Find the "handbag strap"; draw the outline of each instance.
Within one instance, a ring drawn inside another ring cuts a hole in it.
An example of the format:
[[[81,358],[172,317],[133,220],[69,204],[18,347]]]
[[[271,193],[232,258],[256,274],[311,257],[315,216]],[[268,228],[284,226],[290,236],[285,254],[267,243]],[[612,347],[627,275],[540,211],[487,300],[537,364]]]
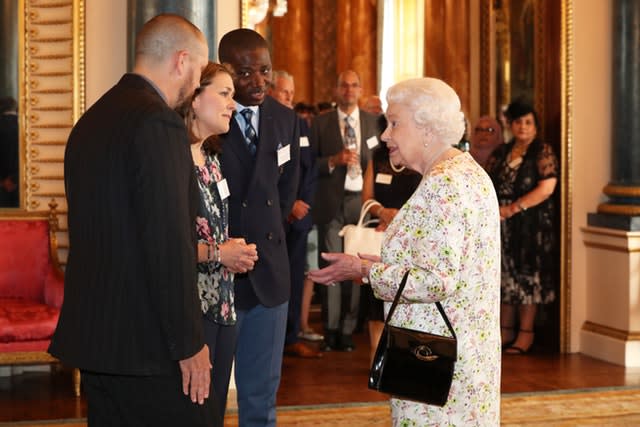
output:
[[[374,206],[378,205],[382,206],[379,202],[374,199],[367,199],[363,204],[361,208],[361,211],[358,223],[358,226],[363,226],[363,222],[366,215],[369,210]]]
[[[401,295],[405,287],[410,271],[409,269],[404,275],[398,289],[391,306],[389,312],[385,321],[385,327],[387,327],[390,320],[394,312],[399,301]],[[440,302],[435,302],[437,308],[449,330],[453,338],[457,340],[456,335],[444,310]]]

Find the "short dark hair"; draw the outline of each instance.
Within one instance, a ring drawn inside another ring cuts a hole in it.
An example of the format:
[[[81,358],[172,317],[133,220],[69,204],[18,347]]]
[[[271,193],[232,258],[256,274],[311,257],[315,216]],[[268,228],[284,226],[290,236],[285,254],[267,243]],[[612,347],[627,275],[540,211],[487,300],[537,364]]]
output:
[[[220,62],[232,63],[232,57],[233,53],[236,49],[249,50],[253,50],[259,48],[269,48],[267,41],[257,32],[246,28],[241,28],[226,33],[219,42],[218,53]]]
[[[531,113],[533,116],[536,129],[539,129],[539,121],[537,113],[533,107],[528,103],[522,100],[516,100],[510,103],[504,113],[504,114],[507,119],[508,123],[512,123],[515,120],[523,116]]]

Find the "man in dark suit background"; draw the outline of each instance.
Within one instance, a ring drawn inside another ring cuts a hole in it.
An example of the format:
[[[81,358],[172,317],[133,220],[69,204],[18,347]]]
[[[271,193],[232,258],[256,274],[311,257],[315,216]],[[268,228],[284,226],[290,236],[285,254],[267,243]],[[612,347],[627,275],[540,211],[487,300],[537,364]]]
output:
[[[58,325],[49,348],[50,353],[68,365],[80,368],[88,405],[88,425],[167,425],[211,426],[222,425],[211,389],[209,351],[204,343],[200,307],[196,283],[196,216],[198,191],[187,135],[182,119],[173,109],[181,103],[190,101],[208,57],[207,43],[200,29],[178,15],[160,15],[147,22],[137,36],[134,72],[126,74],[82,116],[71,132],[65,152],[65,185],[67,198],[70,248],[65,280],[65,294]]]
[[[230,189],[229,210],[229,233],[256,244],[259,259],[250,273],[235,275],[235,287],[238,337],[236,351],[235,375],[237,390],[239,425],[243,427],[258,426],[276,426],[276,395],[280,379],[290,286],[290,274],[284,225],[296,198],[299,169],[299,126],[296,114],[266,94],[272,75],[271,58],[267,43],[256,31],[239,28],[224,35],[219,44],[219,61],[231,64],[236,74],[234,79],[236,111],[228,134],[222,136],[223,143],[222,168]]]
[[[299,340],[305,273],[307,250],[307,237],[313,225],[312,217],[310,212],[314,197],[317,174],[315,159],[309,141],[309,128],[307,122],[299,116],[300,132],[300,170],[298,188],[295,202],[287,219],[287,242],[290,270],[291,290],[289,302],[284,354],[292,356],[307,358],[317,358],[322,356],[321,352],[313,349]],[[295,92],[294,77],[285,71],[274,71],[269,91],[269,95],[288,108],[293,109],[293,100]]]
[[[313,214],[314,221],[318,227],[319,252],[343,252],[342,238],[338,234],[344,225],[357,223],[361,207],[362,175],[371,156],[371,150],[378,145],[378,134],[377,117],[358,108],[358,100],[362,91],[360,79],[356,72],[350,70],[339,74],[336,90],[338,109],[315,117],[311,131],[311,144],[316,151],[318,174],[318,181]],[[322,349],[327,351],[334,350],[350,351],[354,349],[352,335],[357,323],[361,287],[349,281],[326,288],[324,304],[325,319],[325,341]],[[321,258],[320,267],[327,265]]]

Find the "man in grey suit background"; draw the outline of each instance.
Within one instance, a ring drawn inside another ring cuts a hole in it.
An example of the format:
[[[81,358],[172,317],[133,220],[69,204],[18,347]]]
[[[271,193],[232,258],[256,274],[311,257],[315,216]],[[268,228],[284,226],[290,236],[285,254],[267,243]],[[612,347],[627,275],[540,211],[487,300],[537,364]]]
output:
[[[313,217],[318,227],[319,252],[342,252],[343,247],[342,238],[337,234],[345,224],[355,224],[358,220],[361,207],[362,175],[371,156],[371,152],[378,144],[378,129],[375,116],[358,108],[358,101],[362,92],[360,79],[356,71],[348,70],[339,75],[336,88],[337,106],[336,110],[317,116],[314,120],[311,131],[311,145],[316,151],[318,178]],[[326,297],[324,301],[325,341],[322,348],[326,351],[334,350],[349,351],[354,350],[352,335],[357,323],[360,294],[360,287],[356,284],[348,281],[326,288]],[[322,268],[326,264],[321,258],[318,262]]]

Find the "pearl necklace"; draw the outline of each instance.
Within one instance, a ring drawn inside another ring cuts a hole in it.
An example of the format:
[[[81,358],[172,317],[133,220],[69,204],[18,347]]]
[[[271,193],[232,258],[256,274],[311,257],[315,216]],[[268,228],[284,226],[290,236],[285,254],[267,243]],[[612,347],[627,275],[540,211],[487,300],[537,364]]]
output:
[[[405,168],[405,166],[398,168],[394,165],[389,156],[389,163],[392,169],[395,173],[399,173],[403,171]]]

